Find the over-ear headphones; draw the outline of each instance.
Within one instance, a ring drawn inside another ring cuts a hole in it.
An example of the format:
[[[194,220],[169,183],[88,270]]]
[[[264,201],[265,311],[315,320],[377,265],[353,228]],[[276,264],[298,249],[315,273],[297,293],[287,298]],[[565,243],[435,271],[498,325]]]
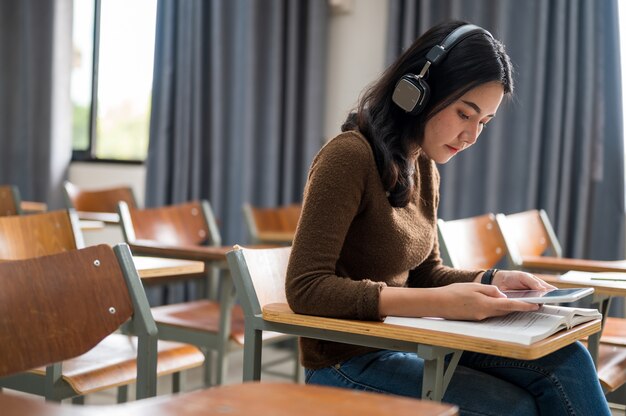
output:
[[[419,114],[427,104],[430,94],[430,88],[424,78],[430,66],[434,66],[444,59],[447,54],[454,46],[467,37],[477,34],[482,33],[492,37],[490,33],[481,27],[471,24],[467,24],[457,28],[447,35],[440,45],[436,45],[430,49],[426,56],[426,62],[419,74],[417,75],[410,73],[403,75],[396,85],[392,97],[393,102],[406,112],[415,115]]]

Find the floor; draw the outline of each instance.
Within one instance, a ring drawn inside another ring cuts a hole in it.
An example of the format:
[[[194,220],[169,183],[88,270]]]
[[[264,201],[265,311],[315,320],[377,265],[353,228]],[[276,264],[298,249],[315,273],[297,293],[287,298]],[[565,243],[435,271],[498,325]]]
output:
[[[234,353],[229,356],[230,360],[226,384],[235,384],[242,382],[243,353]],[[262,376],[263,380],[268,381],[272,380],[279,381],[289,381],[285,375],[291,374],[293,370],[293,361],[287,361],[272,367],[272,372],[264,372]],[[92,394],[86,397],[85,403],[94,405],[103,404],[112,404],[116,403],[116,389],[112,389]],[[193,369],[186,372],[183,377],[183,389],[186,391],[194,390],[202,387],[202,373],[201,369]],[[266,347],[264,350],[264,359],[275,360],[288,357],[291,353],[287,350],[283,348],[278,348]],[[157,395],[163,395],[168,394],[171,390],[171,377],[168,376],[160,378],[157,389]],[[626,416],[626,407],[623,405],[611,404],[612,416]],[[134,392],[132,387],[129,392],[129,399],[134,400]],[[282,376],[273,373],[282,373]]]

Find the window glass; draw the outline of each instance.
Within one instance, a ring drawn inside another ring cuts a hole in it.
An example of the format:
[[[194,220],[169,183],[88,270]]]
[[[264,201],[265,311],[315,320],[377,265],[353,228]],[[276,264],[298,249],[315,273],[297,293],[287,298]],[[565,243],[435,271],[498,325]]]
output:
[[[71,97],[73,108],[73,150],[87,151],[89,146],[89,135],[90,113],[92,94],[93,50],[94,28],[94,1],[84,0],[76,0],[74,4],[73,35],[73,48],[71,82]]]
[[[142,160],[146,159],[148,143],[156,16],[156,0],[101,0],[100,29],[97,116],[96,124],[95,157],[101,159]]]

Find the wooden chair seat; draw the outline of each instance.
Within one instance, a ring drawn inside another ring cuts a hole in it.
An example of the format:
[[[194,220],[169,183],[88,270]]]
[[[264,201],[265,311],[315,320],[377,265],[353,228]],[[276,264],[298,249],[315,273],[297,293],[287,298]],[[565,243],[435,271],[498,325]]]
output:
[[[62,377],[78,395],[83,395],[117,386],[130,384],[136,382],[137,366],[137,337],[120,334],[112,334],[104,339],[93,349],[82,355],[63,362]],[[200,350],[194,346],[187,344],[165,341],[159,341],[158,346],[157,377],[201,366],[204,361],[204,356]],[[45,375],[46,367],[40,367],[31,371],[39,376]]]
[[[157,397],[115,406],[75,406],[54,404],[15,395],[0,395],[0,406],[4,416],[124,416],[128,415],[141,416],[193,416],[202,415],[211,416],[227,414],[233,416],[265,415],[280,416],[340,416],[353,414],[363,416],[402,416],[406,415],[435,416],[453,416],[458,414],[458,408],[452,405],[412,399],[394,396],[321,386],[278,383],[246,383],[202,390],[165,397]]]
[[[200,300],[182,303],[155,307],[151,308],[152,313],[155,320],[159,325],[170,325],[185,328],[197,329],[199,331],[213,333],[217,334],[219,330],[220,306],[217,302],[206,300]],[[232,309],[231,320],[231,330],[230,339],[243,347],[245,330],[244,319],[244,313],[240,305],[234,305]],[[263,340],[265,341],[277,338],[289,338],[288,336],[274,332],[266,331],[263,335]]]
[[[623,318],[607,317],[605,321],[603,332],[599,342],[607,344],[626,346],[626,319]]]
[[[605,393],[613,392],[623,385],[626,381],[626,347],[617,345],[613,345],[601,343],[599,349],[597,367],[598,377]]]

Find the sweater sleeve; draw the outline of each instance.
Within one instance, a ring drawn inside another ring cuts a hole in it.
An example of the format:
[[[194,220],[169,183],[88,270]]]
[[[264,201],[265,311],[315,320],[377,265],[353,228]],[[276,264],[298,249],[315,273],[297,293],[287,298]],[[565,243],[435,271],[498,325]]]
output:
[[[460,282],[472,282],[481,271],[477,270],[473,271],[456,269],[443,265],[439,251],[438,239],[436,239],[433,249],[427,259],[418,266],[410,271],[407,283],[407,287],[438,287]]]
[[[368,320],[380,320],[378,308],[380,290],[385,284],[381,282],[374,282],[363,276],[337,276],[336,266],[348,231],[354,218],[359,212],[365,190],[370,180],[372,157],[369,145],[362,139],[347,133],[334,139],[321,149],[312,164],[304,194],[303,208],[293,244],[286,279],[286,294],[290,306],[294,312],[322,316]]]
[[[432,250],[427,258],[418,266],[409,272],[409,276],[407,282],[407,287],[438,287],[459,282],[472,282],[481,271],[477,271],[461,270],[443,265],[440,255],[438,234],[434,234],[436,235]],[[431,163],[431,169],[432,187],[435,191],[434,196],[435,212],[437,212],[439,203],[440,175],[434,163]]]

